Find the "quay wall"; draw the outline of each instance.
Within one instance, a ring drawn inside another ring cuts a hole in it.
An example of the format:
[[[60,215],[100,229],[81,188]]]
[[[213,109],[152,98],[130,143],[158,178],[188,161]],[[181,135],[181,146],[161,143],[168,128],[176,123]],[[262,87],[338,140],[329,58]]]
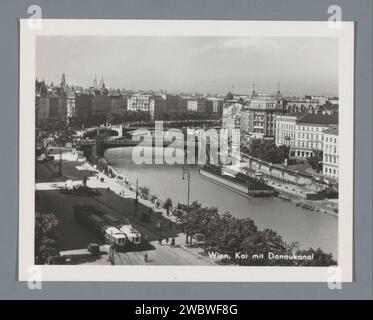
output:
[[[244,193],[244,194],[248,194],[248,188],[240,184],[236,183],[233,182],[227,179],[225,179],[207,171],[202,169],[199,170],[201,171],[199,171],[201,175],[207,178],[215,181],[221,184],[238,191]]]
[[[259,171],[266,175],[276,178],[280,180],[292,183],[299,186],[306,186],[311,189],[315,191],[326,188],[326,184],[324,182],[316,180],[313,176],[302,173],[295,172],[285,168],[274,166],[267,162],[248,155],[246,154],[242,154],[242,160],[244,160],[246,166],[250,169],[254,171]]]

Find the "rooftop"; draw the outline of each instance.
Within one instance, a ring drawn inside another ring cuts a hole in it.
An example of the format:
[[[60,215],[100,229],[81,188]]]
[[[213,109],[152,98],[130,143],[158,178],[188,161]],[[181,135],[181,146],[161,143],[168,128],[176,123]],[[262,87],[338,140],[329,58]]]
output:
[[[338,114],[333,114],[329,115],[323,114],[312,114],[310,113],[298,120],[299,125],[300,124],[309,124],[328,125],[337,125],[338,123]]]
[[[323,133],[326,134],[338,135],[338,126],[333,126],[329,127],[330,128],[324,130]]]

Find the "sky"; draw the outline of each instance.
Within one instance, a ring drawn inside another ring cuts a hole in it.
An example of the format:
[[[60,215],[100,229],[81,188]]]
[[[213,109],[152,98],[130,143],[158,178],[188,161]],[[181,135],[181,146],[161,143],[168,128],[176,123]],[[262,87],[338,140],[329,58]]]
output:
[[[45,80],[48,84],[53,81],[56,85],[60,83],[62,73],[66,74],[67,84],[87,87],[92,86],[96,72],[99,83],[102,73],[106,87],[123,88],[130,90],[166,90],[173,93],[226,93],[233,90],[234,93],[246,94],[252,91],[252,83],[255,82],[256,91],[268,93],[277,91],[278,81],[281,91],[286,95],[303,95],[307,94],[333,96],[338,94],[338,40],[331,38],[310,38],[226,37],[163,37],[105,36],[38,36],[36,43],[36,76],[38,80]]]

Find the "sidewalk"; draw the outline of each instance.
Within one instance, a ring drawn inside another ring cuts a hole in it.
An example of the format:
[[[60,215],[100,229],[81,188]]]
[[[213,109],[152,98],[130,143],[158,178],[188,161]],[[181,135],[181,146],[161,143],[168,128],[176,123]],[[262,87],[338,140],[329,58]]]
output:
[[[203,253],[203,249],[199,247],[190,247],[185,244],[186,235],[179,231],[175,232],[175,227],[171,232],[176,233],[168,238],[175,238],[175,247],[172,247],[163,240],[161,245],[156,241],[150,241],[150,243],[156,250],[147,251],[149,261],[147,264],[155,264],[180,265],[178,264],[216,265],[216,261],[210,259],[209,257],[200,254]],[[136,199],[136,192],[131,190],[125,186],[124,181],[114,178],[110,178],[106,175],[93,168],[88,162],[83,165],[89,170],[97,172],[96,176],[89,177],[87,181],[87,186],[91,188],[105,189],[110,188],[110,191],[115,193],[119,197],[127,199]],[[142,199],[139,195],[138,199],[138,203],[157,212],[162,212],[162,219],[169,221],[176,225],[176,217],[171,214],[167,216],[167,210],[160,207],[156,207],[150,200]],[[140,252],[128,252],[126,253],[118,253],[123,260],[130,264],[138,264],[139,260],[144,262],[144,253]],[[164,240],[164,234],[171,230],[164,229],[166,230],[152,230],[153,233],[158,233]],[[136,218],[136,224],[142,224],[144,228],[149,229],[149,226],[143,224]],[[121,261],[120,257],[115,259],[119,259],[116,263]],[[110,203],[105,205],[110,207]],[[105,196],[105,192],[104,194],[99,197]],[[103,182],[100,181],[102,177]]]

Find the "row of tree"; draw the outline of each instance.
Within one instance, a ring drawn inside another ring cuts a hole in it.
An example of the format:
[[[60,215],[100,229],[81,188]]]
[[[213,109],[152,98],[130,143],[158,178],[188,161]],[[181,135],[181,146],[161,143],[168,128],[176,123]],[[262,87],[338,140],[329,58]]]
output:
[[[150,120],[150,115],[148,112],[142,111],[124,110],[122,111],[108,114],[106,118],[106,121],[113,124],[120,124],[128,122],[146,121]]]
[[[282,237],[274,231],[269,229],[259,230],[251,218],[238,219],[227,213],[220,215],[217,208],[209,208],[203,207],[197,202],[193,202],[189,207],[179,203],[174,212],[179,226],[187,235],[188,242],[191,244],[193,239],[203,243],[205,252],[215,252],[226,255],[231,259],[223,259],[223,262],[231,263],[240,265],[287,266],[330,266],[336,264],[331,254],[324,253],[321,249],[315,250],[311,248],[307,250],[300,250],[297,243],[288,244],[283,241]],[[278,255],[314,255],[312,260],[275,260],[268,257],[269,252]],[[250,258],[244,259],[235,257],[237,252],[245,254]],[[257,254],[263,254],[263,259],[251,259],[250,257]]]
[[[174,112],[167,112],[165,111],[156,116],[157,121],[158,120],[170,121],[189,120],[215,120],[219,119],[219,114],[215,114],[211,112],[186,111]]]
[[[56,217],[53,213],[42,213],[37,211],[35,214],[35,264],[50,264],[53,258],[59,255],[57,238],[58,236],[58,227],[59,223]]]

